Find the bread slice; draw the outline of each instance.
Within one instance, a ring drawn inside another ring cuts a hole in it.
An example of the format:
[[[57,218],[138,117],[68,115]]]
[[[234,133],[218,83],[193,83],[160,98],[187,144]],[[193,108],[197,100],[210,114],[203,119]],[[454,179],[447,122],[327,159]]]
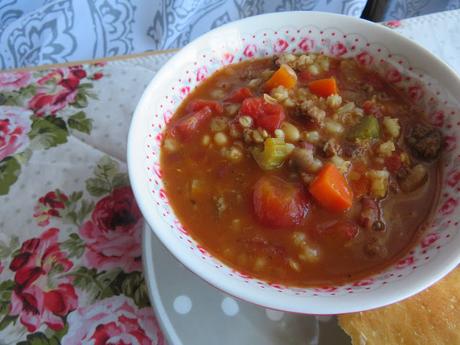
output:
[[[460,266],[438,283],[424,291],[404,301],[381,308],[364,312],[348,314],[339,316],[339,324],[352,339],[353,345],[454,345],[460,345]]]

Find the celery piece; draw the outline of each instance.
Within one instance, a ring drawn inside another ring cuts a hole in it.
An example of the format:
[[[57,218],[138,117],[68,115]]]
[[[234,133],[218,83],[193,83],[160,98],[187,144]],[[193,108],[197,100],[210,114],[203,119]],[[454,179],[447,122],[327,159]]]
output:
[[[369,139],[378,138],[380,134],[380,130],[378,121],[375,117],[371,116],[364,116],[360,121],[360,122],[350,129],[349,134],[348,132],[347,138],[352,140],[357,139]]]
[[[292,146],[285,143],[283,139],[277,138],[267,138],[264,142],[264,149],[255,148],[251,150],[251,152],[258,165],[264,170],[272,170],[281,167],[288,156],[292,151]]]

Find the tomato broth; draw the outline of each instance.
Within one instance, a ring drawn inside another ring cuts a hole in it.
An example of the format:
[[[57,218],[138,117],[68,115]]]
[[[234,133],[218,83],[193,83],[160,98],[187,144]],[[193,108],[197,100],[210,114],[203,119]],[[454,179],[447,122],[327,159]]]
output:
[[[161,163],[167,195],[178,218],[194,239],[216,257],[235,269],[266,281],[301,287],[343,283],[367,277],[391,265],[409,251],[429,220],[439,188],[440,162],[442,135],[426,122],[423,113],[373,71],[365,69],[352,59],[337,59],[315,54],[296,55],[286,54],[270,58],[252,60],[224,67],[199,85],[184,101],[168,124],[162,144]]]

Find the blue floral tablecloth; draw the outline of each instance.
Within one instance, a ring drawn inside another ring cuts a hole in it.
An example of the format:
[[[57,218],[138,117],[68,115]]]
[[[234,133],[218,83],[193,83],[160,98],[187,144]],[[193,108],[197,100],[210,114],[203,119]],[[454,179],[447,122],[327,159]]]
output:
[[[264,13],[299,10],[312,10],[346,14],[359,17],[364,9],[367,0],[272,0],[268,1],[256,0],[154,0],[0,0],[0,69],[90,59],[136,53],[151,50],[165,49],[182,47],[191,40],[213,28],[238,19]]]
[[[460,9],[460,0],[388,0],[380,16],[379,20],[400,20],[406,18],[417,16],[425,15],[436,12]]]
[[[300,10],[311,10],[338,13],[359,17],[363,15],[366,5],[372,9],[367,15],[375,21],[399,20],[441,11],[460,9],[460,0],[275,0],[266,1],[258,0],[202,0],[62,0],[0,0],[0,69],[75,61],[143,52],[149,50],[177,48],[209,30],[234,20],[264,13]]]

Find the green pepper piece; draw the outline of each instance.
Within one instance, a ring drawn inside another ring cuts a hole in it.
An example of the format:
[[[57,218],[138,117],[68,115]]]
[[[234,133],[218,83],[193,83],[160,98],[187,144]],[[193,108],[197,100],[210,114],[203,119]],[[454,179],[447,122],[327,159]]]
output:
[[[380,132],[379,124],[377,119],[373,116],[364,116],[360,121],[360,122],[350,129],[349,134],[348,132],[347,138],[351,140],[362,139],[372,139],[379,138]]]
[[[255,147],[251,152],[258,165],[264,170],[272,170],[278,168],[282,166],[285,160],[292,151],[290,145],[286,144],[283,139],[275,138],[267,138],[264,143],[264,147],[263,151]]]

